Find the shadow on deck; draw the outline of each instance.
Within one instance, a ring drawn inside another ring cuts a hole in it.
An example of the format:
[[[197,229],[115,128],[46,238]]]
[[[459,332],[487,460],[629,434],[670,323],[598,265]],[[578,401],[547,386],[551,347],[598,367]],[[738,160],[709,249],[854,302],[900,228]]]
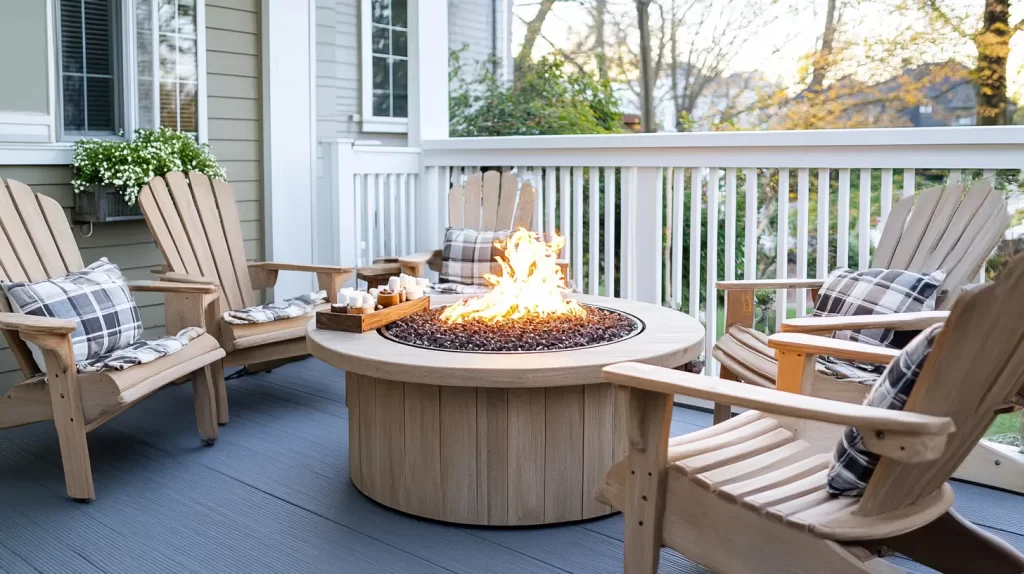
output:
[[[66,500],[57,439],[50,422],[0,432],[0,572],[333,572],[586,573],[622,572],[622,519],[616,516],[566,526],[512,529],[459,527],[414,518],[387,509],[362,496],[349,481],[347,434],[343,373],[311,358],[279,369],[229,382],[232,419],[213,448],[201,448],[193,414],[191,389],[187,386],[171,387],[131,409],[89,435],[98,501],[80,505]],[[957,511],[1024,551],[1024,497],[964,483],[954,483]],[[676,407],[673,436],[710,425],[711,414]],[[707,572],[668,549],[663,550],[661,572]],[[901,566],[920,573],[928,570],[902,558],[892,558]]]

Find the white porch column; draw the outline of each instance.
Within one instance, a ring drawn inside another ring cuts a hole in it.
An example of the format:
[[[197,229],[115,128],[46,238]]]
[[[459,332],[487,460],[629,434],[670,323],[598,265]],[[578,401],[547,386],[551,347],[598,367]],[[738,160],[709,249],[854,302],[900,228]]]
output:
[[[316,183],[315,32],[315,0],[262,0],[262,62],[264,226],[265,260],[303,264],[313,264],[313,243],[316,226],[313,215],[313,190]],[[278,299],[312,291],[316,283],[314,275],[307,273],[281,272],[273,296]]]
[[[409,2],[410,37],[409,42],[410,65],[409,70],[409,122],[408,143],[409,147],[420,147],[422,140],[447,138],[449,134],[448,37],[448,1],[431,2]],[[442,183],[448,179],[436,169],[421,167],[417,190],[416,250],[436,249],[440,247],[443,229],[437,215],[448,188]]]
[[[635,234],[628,243],[633,250],[629,257],[633,264],[632,278],[635,282],[635,287],[632,291],[633,298],[640,301],[657,304],[662,304],[662,236],[664,228],[662,219],[663,193],[660,169],[651,167],[636,168],[635,188],[633,192],[634,199],[629,214]]]

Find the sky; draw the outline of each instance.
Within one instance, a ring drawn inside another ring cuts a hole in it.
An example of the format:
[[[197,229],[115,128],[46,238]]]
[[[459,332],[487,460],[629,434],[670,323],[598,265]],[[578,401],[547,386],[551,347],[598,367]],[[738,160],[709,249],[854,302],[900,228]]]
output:
[[[785,85],[790,85],[798,76],[801,58],[814,50],[825,18],[826,0],[779,0],[794,2],[790,6],[800,7],[765,26],[749,40],[744,43],[729,67],[728,72],[761,70],[768,78],[781,80]],[[926,30],[927,22],[900,21],[882,6],[883,2],[859,2],[855,6],[845,8],[842,17],[844,31],[854,43],[883,35],[889,30],[914,28]],[[557,2],[545,22],[542,34],[534,50],[534,57],[550,52],[555,48],[568,48],[572,38],[583,31],[590,18],[583,6],[576,2]],[[1020,99],[1024,94],[1024,32],[1016,35],[1011,44],[1011,55],[1008,70],[1010,94]],[[533,17],[538,8],[538,0],[513,0],[513,54],[517,53],[522,43],[527,21]],[[947,0],[945,4],[964,10],[978,11],[977,7],[984,0]],[[1011,6],[1011,23],[1024,18],[1024,1],[1012,1]],[[632,0],[608,0],[613,10],[636,11]],[[943,60],[956,54],[956,49],[951,45],[932,54],[934,61]],[[961,49],[960,56],[969,59],[969,55]],[[715,0],[725,3],[730,0]]]

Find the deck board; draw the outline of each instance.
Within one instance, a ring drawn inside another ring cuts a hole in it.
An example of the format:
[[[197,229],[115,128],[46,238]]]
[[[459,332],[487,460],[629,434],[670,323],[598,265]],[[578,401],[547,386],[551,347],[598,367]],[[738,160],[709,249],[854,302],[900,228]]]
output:
[[[56,437],[51,422],[0,431],[0,572],[252,572],[275,571],[334,572],[533,572],[621,573],[623,523],[619,516],[554,527],[501,529],[459,527],[410,517],[384,508],[358,493],[349,480],[347,435],[348,421],[343,373],[312,359],[228,382],[232,419],[213,448],[201,448],[193,418],[191,391],[187,385],[169,387],[89,435],[98,501],[81,505],[66,500]],[[963,483],[954,483],[957,510],[970,519],[1024,551],[1024,497]],[[711,414],[676,407],[673,414],[672,434],[690,432],[710,424]],[[691,574],[707,572],[669,549],[663,549],[661,571]],[[929,571],[898,556],[893,561],[916,572]]]

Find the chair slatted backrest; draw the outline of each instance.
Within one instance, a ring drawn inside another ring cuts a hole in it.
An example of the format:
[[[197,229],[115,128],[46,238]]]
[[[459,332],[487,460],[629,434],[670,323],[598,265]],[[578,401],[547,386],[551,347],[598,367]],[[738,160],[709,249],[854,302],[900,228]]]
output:
[[[163,255],[169,271],[218,280],[224,302],[228,309],[238,309],[253,306],[255,298],[249,276],[234,189],[226,181],[210,180],[205,174],[190,172],[187,177],[182,172],[170,172],[162,177],[155,177],[140,191],[139,202],[148,224]]]
[[[520,227],[530,229],[532,223],[536,191],[529,182],[523,182],[521,190],[515,176],[510,173],[500,173],[496,171],[488,171],[482,174],[476,173],[467,176],[465,187],[455,185],[448,194],[449,226],[483,231],[497,231],[514,230]]]
[[[26,185],[16,180],[0,180],[0,281],[24,281],[37,282],[83,269],[84,264],[65,213],[57,201],[47,196],[37,195]],[[5,336],[24,374],[30,377],[40,372],[27,347],[16,332],[4,331]],[[0,312],[11,312],[10,303],[0,290]]]
[[[950,417],[956,425],[956,431],[950,435],[941,457],[933,461],[911,464],[883,457],[869,483],[857,512],[869,516],[902,508],[932,493],[942,485],[961,464],[993,421],[997,413],[1011,403],[1024,389],[1024,303],[1024,255],[1013,260],[995,281],[964,291],[957,300],[906,404],[907,411]]]
[[[917,197],[908,197],[899,201],[892,209],[881,236],[870,266],[892,269],[903,269],[925,274],[941,269],[947,273],[940,290],[946,293],[940,306],[948,308],[959,294],[963,286],[976,277],[988,256],[996,246],[1010,222],[1007,204],[1001,193],[994,189],[990,180],[980,180],[967,191],[962,183],[954,182],[922,191]]]

